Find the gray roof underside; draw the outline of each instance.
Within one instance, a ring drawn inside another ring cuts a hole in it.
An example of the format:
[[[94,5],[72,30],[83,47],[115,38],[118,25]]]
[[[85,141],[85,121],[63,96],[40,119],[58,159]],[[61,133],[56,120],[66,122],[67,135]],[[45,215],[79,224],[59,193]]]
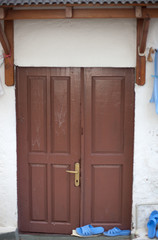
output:
[[[12,5],[16,6],[33,5],[44,5],[61,4],[88,4],[90,3],[95,4],[97,3],[102,4],[106,3],[107,4],[134,4],[132,3],[139,4],[153,4],[158,3],[158,0],[0,0],[0,6],[8,6]]]

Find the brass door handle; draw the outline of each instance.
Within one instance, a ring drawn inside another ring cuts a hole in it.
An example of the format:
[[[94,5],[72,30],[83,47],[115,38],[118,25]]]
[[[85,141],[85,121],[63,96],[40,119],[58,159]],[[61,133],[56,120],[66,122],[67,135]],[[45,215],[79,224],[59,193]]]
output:
[[[76,174],[78,174],[78,171],[76,171],[66,170],[66,172]]]
[[[75,171],[67,170],[65,171],[68,173],[75,174],[75,185],[76,187],[79,186],[80,182],[79,183],[80,178],[79,180],[80,174],[80,164],[79,163],[75,163]]]

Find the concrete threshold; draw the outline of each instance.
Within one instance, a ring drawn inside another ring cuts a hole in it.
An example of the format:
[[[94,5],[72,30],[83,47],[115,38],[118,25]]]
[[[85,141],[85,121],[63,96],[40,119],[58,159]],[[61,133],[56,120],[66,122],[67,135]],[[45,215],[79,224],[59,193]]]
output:
[[[0,240],[18,240],[18,237],[17,232],[10,232],[8,233],[1,233],[0,236]]]
[[[55,235],[57,234],[50,235],[40,234],[36,235],[24,234],[20,234],[19,236],[19,240],[70,240],[68,239],[73,240],[78,240],[85,239],[85,237],[83,238],[81,237],[77,237],[69,235]],[[94,239],[101,240],[132,240],[132,238],[133,237],[129,236],[106,237],[102,235],[98,236],[92,237],[86,237],[87,240],[96,240]]]
[[[19,234],[16,232],[10,232],[12,233],[8,233],[0,234],[0,240],[79,240],[84,239],[81,237],[77,237],[69,235],[65,235],[51,234]],[[87,237],[86,236],[87,240],[96,240],[94,239],[101,240],[132,240],[133,238],[133,236],[124,236],[110,237],[106,237],[102,235],[98,236],[92,237]]]

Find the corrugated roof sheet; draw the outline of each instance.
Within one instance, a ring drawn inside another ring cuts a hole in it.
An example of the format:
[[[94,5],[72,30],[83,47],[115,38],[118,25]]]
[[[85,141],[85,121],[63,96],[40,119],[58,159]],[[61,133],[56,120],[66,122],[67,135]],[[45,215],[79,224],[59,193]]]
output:
[[[21,6],[28,5],[44,5],[49,4],[47,5],[58,4],[82,4],[86,3],[87,4],[91,3],[95,4],[97,3],[104,4],[102,3],[113,4],[134,4],[132,3],[141,4],[153,4],[158,3],[158,0],[0,0],[0,6],[8,6],[12,5],[17,6],[17,5]]]

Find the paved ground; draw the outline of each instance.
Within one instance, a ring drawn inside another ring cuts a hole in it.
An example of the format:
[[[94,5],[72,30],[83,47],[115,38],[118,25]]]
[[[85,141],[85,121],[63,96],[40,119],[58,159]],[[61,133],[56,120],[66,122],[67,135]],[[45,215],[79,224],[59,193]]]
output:
[[[76,237],[68,235],[29,235],[23,234],[25,235],[19,235],[19,240],[70,240],[68,239],[73,240],[81,240],[86,238],[84,238]],[[96,237],[89,237],[85,239],[90,240],[96,240],[94,239],[101,240],[130,240],[132,239],[131,236],[125,237],[115,237],[111,238],[103,236],[100,236]]]
[[[0,240],[81,240],[86,238],[84,238],[71,236],[69,235],[60,235],[52,234],[54,235],[40,234],[33,234],[35,235],[27,234],[18,234],[17,232],[13,232],[13,233],[0,234]],[[115,237],[106,237],[102,235],[101,236],[95,237],[89,237],[85,239],[90,240],[122,240],[132,240],[133,238],[133,236]]]

